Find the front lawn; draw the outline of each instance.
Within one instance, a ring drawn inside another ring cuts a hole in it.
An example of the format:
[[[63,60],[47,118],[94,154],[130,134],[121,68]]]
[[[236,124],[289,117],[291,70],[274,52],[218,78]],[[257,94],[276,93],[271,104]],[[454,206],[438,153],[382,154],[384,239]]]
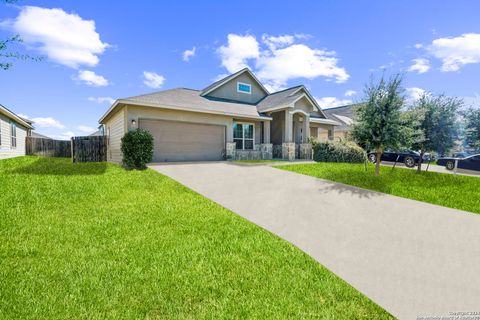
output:
[[[295,247],[174,181],[151,170],[139,171],[126,171],[118,166],[104,163],[72,164],[66,159],[24,157],[0,161],[0,319],[185,319],[254,318],[261,319],[304,318],[355,319],[391,318],[388,313]]]
[[[417,174],[415,170],[400,168],[396,168],[392,171],[392,167],[381,166],[381,175],[377,177],[373,176],[374,169],[374,165],[368,164],[366,173],[364,164],[334,163],[316,163],[312,164],[305,164],[278,166],[277,168],[346,184],[367,189],[448,207],[459,209],[476,213],[480,213],[480,202],[479,198],[480,190],[480,178],[432,172],[424,172]]]

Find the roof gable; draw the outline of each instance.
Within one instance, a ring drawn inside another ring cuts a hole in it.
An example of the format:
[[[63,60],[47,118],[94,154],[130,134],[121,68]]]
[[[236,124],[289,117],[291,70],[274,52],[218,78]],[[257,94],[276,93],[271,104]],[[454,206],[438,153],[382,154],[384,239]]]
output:
[[[263,85],[248,68],[244,68],[244,69],[217,81],[201,91],[201,96],[208,96],[228,100],[238,101],[246,103],[255,104],[269,94],[267,89]],[[239,92],[237,89],[237,83],[247,84],[251,86],[251,92],[247,93]]]
[[[29,129],[33,129],[32,122],[30,121],[28,121],[17,115],[13,112],[4,106],[0,104],[0,114],[2,114],[8,118],[11,119],[25,127]]]

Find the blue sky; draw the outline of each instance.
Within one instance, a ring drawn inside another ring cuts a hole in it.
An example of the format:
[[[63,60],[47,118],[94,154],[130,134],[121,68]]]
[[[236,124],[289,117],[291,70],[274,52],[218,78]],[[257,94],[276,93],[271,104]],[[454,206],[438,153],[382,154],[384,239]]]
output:
[[[87,134],[98,125],[98,120],[114,99],[177,87],[201,89],[221,76],[247,65],[273,90],[304,83],[324,107],[361,100],[363,87],[371,75],[378,77],[385,73],[404,72],[407,95],[414,97],[424,90],[464,97],[468,103],[480,104],[480,25],[478,21],[479,1],[280,1],[244,2],[194,1],[190,2],[128,1],[35,1],[21,0],[15,5],[0,4],[0,39],[19,32],[26,42],[17,48],[24,53],[45,56],[42,62],[16,62],[12,70],[0,71],[0,103],[19,114],[25,115],[37,122],[37,131],[56,137]]]

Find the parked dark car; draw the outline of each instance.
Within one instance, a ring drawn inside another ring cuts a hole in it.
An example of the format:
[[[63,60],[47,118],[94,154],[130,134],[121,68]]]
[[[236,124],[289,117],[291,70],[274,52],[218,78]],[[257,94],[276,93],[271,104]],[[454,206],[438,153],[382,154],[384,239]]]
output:
[[[418,164],[420,157],[419,153],[412,151],[403,151],[399,152],[393,151],[388,150],[383,153],[381,157],[381,161],[397,162],[404,163],[406,167],[412,168]],[[375,152],[371,152],[368,154],[368,158],[371,162],[376,163],[376,156]]]
[[[455,153],[451,156],[454,158],[465,158],[469,156],[470,156],[470,154],[466,152],[458,152],[456,153]]]
[[[465,158],[461,158],[447,157],[438,159],[437,162],[438,165],[444,166],[449,170],[454,170],[455,166],[455,162],[457,159],[458,163],[458,164],[457,168],[471,170],[480,171],[480,154],[475,154],[477,155],[472,155]]]

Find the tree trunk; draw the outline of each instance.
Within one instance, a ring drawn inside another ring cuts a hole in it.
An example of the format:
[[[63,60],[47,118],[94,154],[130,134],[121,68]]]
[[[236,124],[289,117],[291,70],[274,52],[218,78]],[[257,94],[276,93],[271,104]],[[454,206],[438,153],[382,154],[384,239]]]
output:
[[[375,176],[378,176],[380,173],[380,165],[382,152],[381,151],[377,151],[376,154],[376,163],[375,172]]]
[[[420,158],[418,164],[417,172],[418,174],[421,173],[421,169],[423,161],[423,157],[425,152],[424,149],[421,149],[420,152]]]

